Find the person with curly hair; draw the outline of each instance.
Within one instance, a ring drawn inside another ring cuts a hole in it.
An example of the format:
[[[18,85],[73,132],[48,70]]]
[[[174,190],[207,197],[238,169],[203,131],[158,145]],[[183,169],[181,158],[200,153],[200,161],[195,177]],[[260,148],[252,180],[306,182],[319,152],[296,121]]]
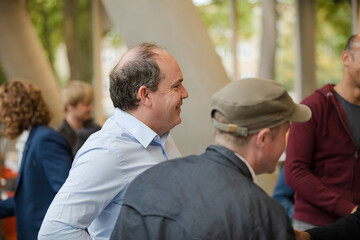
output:
[[[19,151],[19,160],[21,160],[14,196],[0,202],[0,218],[16,216],[17,230],[17,239],[37,239],[37,235],[44,217],[49,206],[54,197],[65,181],[71,166],[72,158],[72,153],[70,147],[66,141],[59,133],[47,126],[51,119],[51,114],[39,90],[29,82],[21,79],[15,79],[0,85],[0,121],[4,127],[4,136],[10,140],[17,139],[16,147]]]

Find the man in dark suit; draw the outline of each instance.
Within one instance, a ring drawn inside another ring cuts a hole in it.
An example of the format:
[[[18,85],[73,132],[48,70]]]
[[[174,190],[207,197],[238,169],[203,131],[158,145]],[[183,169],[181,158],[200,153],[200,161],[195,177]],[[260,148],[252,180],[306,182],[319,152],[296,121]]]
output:
[[[28,82],[22,80],[16,79],[3,84],[0,88],[0,120],[4,127],[4,135],[9,139],[14,139],[18,138],[17,147],[21,150],[19,151],[21,162],[20,169],[18,175],[14,196],[0,202],[0,218],[16,216],[17,228],[17,238],[20,240],[26,239],[33,240],[37,239],[38,232],[49,205],[67,177],[71,166],[72,155],[70,147],[64,138],[57,132],[47,126],[50,120],[50,113],[41,95],[40,91]]]

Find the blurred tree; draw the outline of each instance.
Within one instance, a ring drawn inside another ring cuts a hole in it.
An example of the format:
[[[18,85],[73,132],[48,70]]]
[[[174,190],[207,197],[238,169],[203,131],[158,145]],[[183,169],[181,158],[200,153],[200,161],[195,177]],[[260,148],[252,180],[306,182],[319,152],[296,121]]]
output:
[[[332,83],[338,83],[342,78],[343,70],[343,66],[341,58],[341,54],[344,49],[346,42],[352,31],[351,25],[352,21],[351,12],[351,6],[349,0],[335,0],[331,1],[327,0],[317,0],[316,3],[317,22],[316,31],[316,36],[317,40],[316,44],[317,54],[316,52],[317,72],[317,86],[319,87],[329,82]]]
[[[25,6],[24,1],[20,0],[0,0],[0,61],[7,78],[22,78],[30,81],[40,88],[44,98],[52,112],[55,115],[50,124],[51,126],[55,126],[63,119],[63,112],[61,109],[61,104],[59,91],[55,76],[47,56],[32,23],[31,24],[29,13]]]
[[[340,81],[342,76],[342,70],[341,53],[347,39],[351,34],[351,8],[349,0],[316,0],[316,41],[317,85],[321,86],[327,82],[332,82],[336,83]],[[285,85],[290,92],[293,88],[293,81],[295,74],[295,68],[294,61],[295,55],[294,44],[295,40],[294,27],[295,21],[294,0],[277,0],[277,4],[276,8],[279,15],[277,23],[278,34],[275,64],[275,79]],[[230,14],[230,0],[212,0],[210,4],[202,5],[198,8],[205,23],[208,28],[215,47],[220,46],[230,52],[231,50],[231,44],[230,40],[231,34],[229,18]],[[259,5],[260,0],[238,0],[239,31],[240,39],[248,39],[258,33],[257,27],[254,20],[254,8]]]
[[[1,65],[0,66],[0,85],[6,82],[6,77]]]
[[[53,69],[56,73],[55,65],[56,57],[56,53],[59,45],[63,40],[63,35],[62,26],[63,22],[62,5],[62,1],[52,0],[26,0],[26,5],[36,32],[41,42],[47,56]]]
[[[278,1],[277,6],[277,11],[279,15],[277,24],[278,28],[277,47],[276,51],[275,68],[275,79],[285,86],[287,90],[291,91],[293,88],[293,82],[295,75],[295,41],[294,37],[295,33],[294,31],[295,17],[294,19],[295,13],[294,0],[283,0],[282,2]]]
[[[198,8],[203,19],[209,31],[211,37],[215,46],[222,46],[226,48],[230,49],[231,35],[230,14],[230,10],[231,4],[229,0],[213,0],[210,4],[201,5]],[[238,20],[238,32],[241,38],[250,38],[253,34],[255,30],[254,26],[253,17],[253,8],[258,4],[256,0],[251,1],[247,0],[238,0],[237,6]]]
[[[92,27],[91,8],[91,0],[66,0],[62,1],[54,0],[26,0],[26,4],[31,17],[32,22],[40,39],[51,64],[51,65],[59,79],[59,75],[55,67],[56,59],[56,55],[59,45],[65,41],[70,70],[70,79],[77,79],[91,83],[93,75]]]
[[[92,9],[91,0],[63,0],[64,26],[64,39],[66,44],[70,69],[70,79],[76,79],[92,83],[93,75],[93,62],[92,29]]]

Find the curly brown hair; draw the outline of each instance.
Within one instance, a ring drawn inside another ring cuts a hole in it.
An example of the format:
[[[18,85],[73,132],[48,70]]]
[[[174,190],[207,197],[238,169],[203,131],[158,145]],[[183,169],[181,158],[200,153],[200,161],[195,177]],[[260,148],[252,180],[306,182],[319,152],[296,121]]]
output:
[[[21,79],[15,79],[0,85],[0,120],[3,124],[4,128],[4,135],[9,139],[15,139],[25,130],[29,129],[30,126],[48,125],[52,117],[48,107],[41,95],[41,91],[31,84],[31,83]]]

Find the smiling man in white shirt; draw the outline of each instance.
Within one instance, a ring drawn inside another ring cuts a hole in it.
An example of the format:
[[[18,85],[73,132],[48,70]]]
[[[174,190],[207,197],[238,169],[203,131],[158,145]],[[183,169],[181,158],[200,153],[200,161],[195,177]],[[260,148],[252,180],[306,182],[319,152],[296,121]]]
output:
[[[169,131],[181,122],[180,112],[183,100],[189,96],[182,84],[183,78],[179,65],[171,54],[158,46],[150,43],[142,43],[129,50],[115,67],[110,74],[110,96],[116,109],[114,115],[106,121],[102,129],[90,137],[76,155],[73,165],[68,178],[49,208],[42,225],[39,235],[39,240],[48,239],[109,239],[120,210],[128,184],[138,175],[153,165],[180,155],[173,141],[168,139]]]

